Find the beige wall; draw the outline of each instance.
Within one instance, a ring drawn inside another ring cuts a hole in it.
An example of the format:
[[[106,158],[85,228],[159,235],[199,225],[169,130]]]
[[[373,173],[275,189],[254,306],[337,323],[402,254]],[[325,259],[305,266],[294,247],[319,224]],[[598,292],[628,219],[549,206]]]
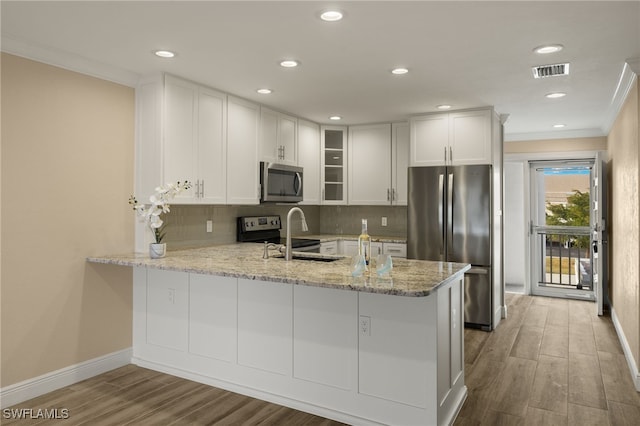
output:
[[[640,109],[638,105],[639,87],[636,81],[608,137],[608,146],[609,162],[608,173],[610,193],[610,259],[611,303],[623,329],[636,363],[640,363],[640,294],[639,283],[640,261],[640,218],[639,209],[640,205],[639,190],[639,145]]]
[[[133,188],[134,119],[134,89],[6,54],[2,54],[1,95],[1,230],[1,381],[3,387],[131,346],[132,292],[132,272],[130,268],[90,264],[83,259],[88,256],[133,250],[133,213],[126,202]]]
[[[543,140],[504,142],[504,154],[525,153],[538,153],[561,152],[586,151],[599,151],[607,149],[607,137],[592,137],[588,138],[553,139]]]

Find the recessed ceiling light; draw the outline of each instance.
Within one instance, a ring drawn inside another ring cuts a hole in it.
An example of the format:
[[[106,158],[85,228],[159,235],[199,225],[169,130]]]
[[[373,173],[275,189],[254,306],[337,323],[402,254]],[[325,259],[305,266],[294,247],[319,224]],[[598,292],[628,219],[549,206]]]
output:
[[[294,60],[282,60],[280,63],[281,66],[287,68],[291,68],[296,67],[300,64],[298,61]]]
[[[442,110],[446,110],[451,108],[452,107],[451,105],[443,104],[442,105],[438,105],[437,108]]]
[[[392,70],[391,73],[397,75],[402,75],[407,73],[410,71],[406,68],[400,67]]]
[[[536,47],[533,51],[536,53],[541,54],[548,54],[558,52],[562,50],[563,46],[559,44],[555,44],[553,45],[544,45]]]
[[[165,50],[158,50],[153,53],[156,55],[156,56],[164,58],[171,58],[175,57],[175,53],[171,51]]]
[[[559,92],[552,92],[554,93],[549,93],[545,95],[547,98],[554,99],[561,98],[567,95],[565,94],[567,93]]]
[[[563,128],[567,125],[563,124],[554,124],[553,127],[556,128]]]
[[[274,92],[270,89],[266,88],[260,88],[262,89],[257,89],[257,93],[262,94],[270,94]]]
[[[329,117],[330,120],[337,121],[342,119],[342,117],[337,115],[334,115]]]
[[[342,12],[335,10],[329,10],[322,13],[321,12],[320,18],[325,21],[330,22],[335,22],[340,20],[344,17],[343,16]]]

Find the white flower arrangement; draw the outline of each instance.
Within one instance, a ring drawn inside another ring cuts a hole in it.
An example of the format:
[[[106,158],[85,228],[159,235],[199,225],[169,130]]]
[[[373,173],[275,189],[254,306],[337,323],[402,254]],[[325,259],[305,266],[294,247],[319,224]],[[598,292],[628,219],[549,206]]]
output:
[[[160,244],[165,234],[163,230],[163,222],[160,217],[163,213],[167,213],[171,210],[168,202],[181,192],[188,189],[192,186],[189,181],[171,183],[155,188],[156,193],[149,198],[150,205],[139,204],[134,194],[129,199],[129,203],[136,212],[140,220],[145,222],[153,233],[155,242]]]

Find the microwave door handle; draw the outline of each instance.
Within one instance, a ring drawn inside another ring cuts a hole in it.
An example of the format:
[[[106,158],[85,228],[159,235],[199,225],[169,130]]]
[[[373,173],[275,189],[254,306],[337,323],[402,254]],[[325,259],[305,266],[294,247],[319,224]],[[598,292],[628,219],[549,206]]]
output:
[[[302,187],[302,179],[300,173],[296,172],[295,174],[295,178],[294,186],[295,194],[296,196],[300,195],[300,191]],[[296,189],[296,184],[295,182],[297,182],[297,187]]]

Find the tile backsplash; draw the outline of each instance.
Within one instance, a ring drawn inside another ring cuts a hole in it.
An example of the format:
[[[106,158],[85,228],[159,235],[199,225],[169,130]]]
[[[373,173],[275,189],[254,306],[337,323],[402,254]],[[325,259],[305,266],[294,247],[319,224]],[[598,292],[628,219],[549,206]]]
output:
[[[320,223],[320,232],[325,234],[350,235],[358,235],[361,231],[361,223],[362,219],[367,219],[368,223],[368,232],[372,237],[381,236],[406,237],[407,229],[407,206],[321,206]],[[387,226],[382,227],[382,217],[387,217]]]
[[[236,218],[240,216],[263,215],[280,215],[282,219],[281,235],[286,236],[286,216],[292,205],[263,204],[254,206],[182,205],[173,204],[170,213],[163,216],[167,225],[165,241],[171,249],[230,243],[236,242]],[[406,206],[321,206],[301,205],[300,208],[304,211],[310,234],[320,234],[354,235],[360,234],[362,217],[368,219],[369,234],[373,236],[406,236],[406,222],[407,210]],[[302,234],[299,217],[295,214],[294,221],[296,228],[292,230],[293,235]],[[213,221],[213,232],[206,232],[206,220]],[[387,227],[381,227],[382,217],[387,217]]]

